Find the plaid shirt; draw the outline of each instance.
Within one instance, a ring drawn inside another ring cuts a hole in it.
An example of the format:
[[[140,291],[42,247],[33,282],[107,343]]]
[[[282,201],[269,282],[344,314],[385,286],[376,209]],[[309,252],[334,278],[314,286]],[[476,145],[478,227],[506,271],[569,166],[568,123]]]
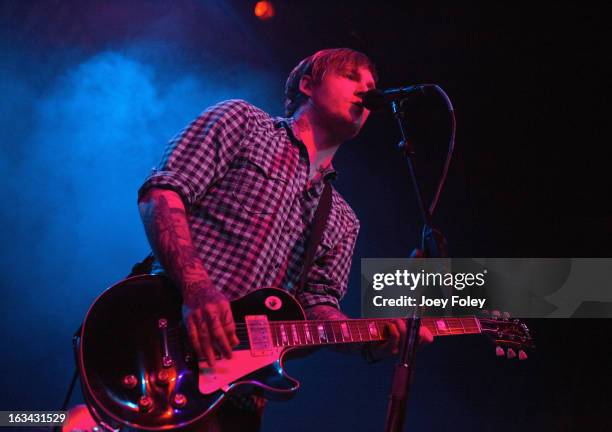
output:
[[[159,167],[152,172],[139,190],[139,196],[152,187],[175,190],[184,200],[194,246],[215,286],[232,300],[258,288],[273,286],[292,292],[304,307],[324,304],[336,307],[345,293],[352,255],[359,228],[359,221],[350,207],[334,188],[332,196],[332,207],[322,238],[316,250],[314,262],[303,290],[297,290],[305,252],[305,243],[309,237],[313,217],[324,186],[323,180],[308,186],[309,160],[305,145],[293,136],[289,123],[291,119],[274,118],[243,100],[229,100],[209,108],[169,143]],[[335,176],[333,169],[328,169],[322,176],[326,182]]]

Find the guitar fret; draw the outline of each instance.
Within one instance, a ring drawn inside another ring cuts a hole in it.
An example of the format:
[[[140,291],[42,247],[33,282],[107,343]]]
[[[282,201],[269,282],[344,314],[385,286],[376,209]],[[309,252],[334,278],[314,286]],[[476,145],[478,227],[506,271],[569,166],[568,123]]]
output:
[[[455,330],[456,331],[454,328],[455,319],[451,318],[445,318],[444,320],[448,329],[451,334],[455,334]]]
[[[318,324],[317,327],[317,332],[319,340],[319,343],[324,343],[323,341],[327,342],[328,339],[327,338],[323,324]]]
[[[293,346],[292,334],[291,333],[289,324],[284,324],[283,327],[284,330],[286,335],[287,343],[288,346]]]
[[[328,337],[328,339],[331,342],[336,343],[337,341],[336,336],[334,333],[333,326],[333,322],[328,322],[324,324]],[[330,334],[331,336],[331,338],[329,338]],[[332,339],[333,337],[333,341]]]
[[[337,341],[337,335],[334,328],[335,324],[333,321],[329,321],[324,324],[329,337],[330,337],[330,342],[336,343]]]
[[[386,325],[386,322],[377,322],[378,334],[378,339],[382,338],[384,334],[384,329]],[[382,329],[381,327],[382,324]]]
[[[271,323],[270,327],[272,335],[273,343],[273,345],[277,347],[279,346],[278,339],[277,330],[277,326]]]
[[[344,339],[343,334],[341,328],[341,322],[339,321],[335,321],[337,322],[332,322],[332,326],[334,330],[334,337],[337,343],[338,342],[344,342]]]
[[[287,334],[285,330],[284,324],[282,324],[281,323],[280,328],[282,343],[285,347],[286,346],[288,345],[288,341]]]
[[[311,344],[313,343],[309,327],[308,323],[305,323],[303,327],[304,332],[305,336],[305,343],[307,344]]]
[[[297,338],[299,342],[300,345],[304,345],[304,338],[303,334],[302,327],[296,323],[297,324],[294,324],[297,334],[298,337]]]
[[[368,324],[368,330],[370,338],[370,341],[378,339],[379,334],[379,330],[376,322],[371,322],[369,323]]]
[[[351,334],[350,336],[349,329],[347,323],[348,322],[341,322],[340,325],[341,334],[343,341],[352,341]]]
[[[433,320],[433,325],[436,330],[437,335],[442,335],[447,334],[448,329],[446,323],[443,319],[437,319]]]
[[[362,333],[361,332],[359,323],[357,322],[355,326],[357,330],[358,336],[359,334],[359,341],[363,341]]]
[[[456,334],[465,334],[463,326],[460,319],[458,318],[449,318],[450,321],[451,319],[451,328],[455,335]]]
[[[293,345],[299,345],[300,343],[298,335],[297,330],[296,324],[291,324],[291,328],[293,340]]]
[[[309,326],[313,341],[313,343],[318,344],[320,343],[320,339],[318,336],[317,326],[316,324],[311,322],[310,324],[309,322]]]

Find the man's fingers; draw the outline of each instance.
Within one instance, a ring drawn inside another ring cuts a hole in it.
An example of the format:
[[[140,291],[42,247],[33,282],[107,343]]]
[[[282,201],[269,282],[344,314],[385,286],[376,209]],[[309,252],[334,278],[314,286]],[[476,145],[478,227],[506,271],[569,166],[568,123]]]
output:
[[[204,318],[202,311],[200,309],[196,309],[193,313],[194,319],[196,325],[200,344],[203,356],[209,364],[210,367],[213,367],[215,362],[215,354],[212,346],[210,333],[207,322]]]
[[[404,319],[396,319],[395,322],[396,325],[400,336],[400,343],[403,343],[405,339],[407,334],[407,330],[406,323]]]
[[[219,307],[215,307],[211,305],[206,308],[206,320],[208,324],[208,328],[211,334],[211,338],[215,346],[217,346],[223,355],[228,358],[232,358],[232,350],[221,321],[221,312],[219,311]]]
[[[227,338],[233,348],[239,344],[239,340],[236,334],[236,329],[235,324],[229,303],[222,304],[221,322]]]
[[[422,325],[421,325],[419,329],[419,340],[421,344],[425,344],[432,343],[433,341],[433,335],[430,330],[426,327]]]
[[[400,338],[400,334],[397,325],[393,323],[394,324],[390,323],[386,326],[388,334],[390,346],[392,347],[392,353],[395,354],[398,352],[398,346]]]
[[[232,358],[232,346],[239,345],[239,340],[236,334],[236,327],[232,315],[229,301],[221,294],[215,291],[204,293],[198,304],[188,305],[183,305],[183,314],[189,335],[194,349],[199,358],[205,358],[210,366],[215,366],[217,355],[228,358]]]
[[[199,328],[199,332],[201,344],[203,347],[204,352],[204,356],[210,367],[214,366],[216,360],[216,356],[213,349],[210,335],[208,327],[206,321],[201,321]]]
[[[198,331],[196,323],[194,321],[193,317],[189,317],[187,320],[187,328],[190,340],[195,352],[197,358],[203,358],[205,354],[204,355],[203,349],[200,343]]]

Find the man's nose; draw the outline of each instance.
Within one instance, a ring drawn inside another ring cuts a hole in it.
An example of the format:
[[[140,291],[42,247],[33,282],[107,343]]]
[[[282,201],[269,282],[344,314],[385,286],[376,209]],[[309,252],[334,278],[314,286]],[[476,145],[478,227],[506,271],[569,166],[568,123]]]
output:
[[[363,97],[364,94],[369,90],[368,85],[364,82],[362,81],[357,84],[356,90],[355,94],[359,96],[359,97]]]
[[[368,90],[367,86],[363,85],[360,85],[356,88],[355,95],[359,97],[359,98],[363,98],[364,95]]]

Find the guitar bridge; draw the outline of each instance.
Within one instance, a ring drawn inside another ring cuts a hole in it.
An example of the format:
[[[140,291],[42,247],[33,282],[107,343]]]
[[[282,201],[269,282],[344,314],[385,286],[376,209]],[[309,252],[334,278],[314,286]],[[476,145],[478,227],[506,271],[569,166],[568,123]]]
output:
[[[265,315],[252,315],[248,316],[245,316],[245,320],[250,346],[251,356],[266,356],[272,354],[274,347],[272,339],[271,331],[267,316]]]

